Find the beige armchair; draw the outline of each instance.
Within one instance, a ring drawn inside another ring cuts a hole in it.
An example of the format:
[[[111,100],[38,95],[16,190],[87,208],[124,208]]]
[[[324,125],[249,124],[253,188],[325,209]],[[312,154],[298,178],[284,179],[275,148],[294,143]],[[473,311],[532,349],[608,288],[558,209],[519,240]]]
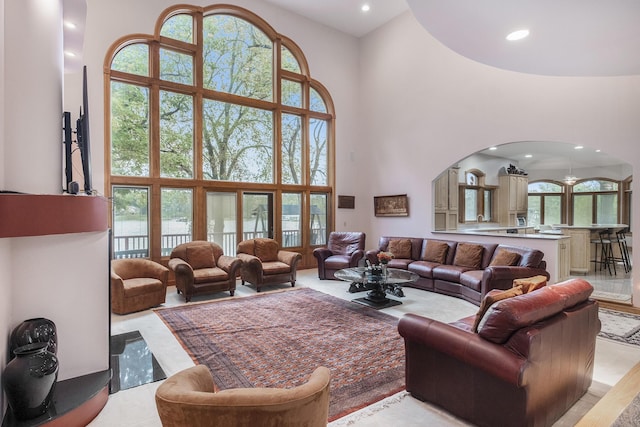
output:
[[[216,243],[205,241],[194,241],[178,245],[170,253],[169,267],[175,274],[175,280],[177,292],[184,295],[185,301],[189,302],[194,295],[225,291],[229,291],[233,297],[236,287],[236,278],[242,261],[235,257],[225,256],[221,247]]]
[[[266,238],[257,238],[240,242],[237,247],[237,257],[242,260],[242,265],[240,269],[241,280],[243,285],[247,282],[256,286],[257,292],[260,292],[262,286],[270,284],[290,282],[292,287],[295,285],[297,268],[297,265],[302,258],[302,254],[292,251],[280,250],[277,240]]]
[[[212,376],[207,367],[203,365],[197,365],[172,375],[159,386],[155,395],[157,408],[163,427],[191,427],[220,426],[249,427],[259,426],[264,427],[296,427],[301,426],[318,427],[327,425],[329,401],[330,369],[319,366],[311,375],[306,383],[292,389],[258,388],[247,388],[229,389],[216,392]]]
[[[126,314],[147,309],[165,303],[167,282],[169,270],[165,267],[151,260],[139,258],[111,260],[110,284],[111,290],[111,309],[114,314]]]

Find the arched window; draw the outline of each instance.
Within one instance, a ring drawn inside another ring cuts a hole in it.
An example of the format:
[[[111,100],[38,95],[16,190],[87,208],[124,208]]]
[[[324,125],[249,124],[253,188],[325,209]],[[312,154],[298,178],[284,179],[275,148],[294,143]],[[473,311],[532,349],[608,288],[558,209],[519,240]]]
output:
[[[558,183],[550,181],[537,181],[528,184],[528,206],[527,221],[529,226],[538,227],[541,225],[550,225],[564,223],[563,216],[564,208],[564,186]]]
[[[572,196],[572,213],[573,225],[610,224],[615,224],[619,222],[619,211],[618,182],[604,179],[588,179],[577,183],[573,185]]]
[[[109,116],[105,127],[111,144],[106,144],[106,183],[114,202],[111,216],[114,257],[149,257],[157,259],[168,255],[177,244],[192,240],[209,240],[221,244],[226,255],[234,255],[238,241],[254,237],[274,237],[281,245],[310,255],[314,246],[323,245],[332,226],[331,206],[334,190],[331,162],[334,144],[334,112],[331,97],[323,85],[312,79],[303,53],[293,41],[278,33],[261,18],[240,7],[225,5],[202,7],[179,5],[165,10],[158,19],[155,33],[148,36],[137,34],[122,38],[113,44],[105,59],[108,88],[105,98]]]

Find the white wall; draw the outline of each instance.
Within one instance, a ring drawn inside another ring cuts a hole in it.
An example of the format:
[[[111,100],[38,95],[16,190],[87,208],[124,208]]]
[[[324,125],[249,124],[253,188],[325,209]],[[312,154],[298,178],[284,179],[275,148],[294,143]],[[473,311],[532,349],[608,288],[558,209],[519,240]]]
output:
[[[410,200],[410,218],[372,218],[371,229],[376,231],[369,239],[382,235],[428,235],[432,227],[432,180],[448,166],[473,153],[491,146],[516,141],[558,141],[599,148],[605,140],[607,153],[630,163],[635,171],[640,169],[640,123],[637,119],[640,108],[640,76],[597,78],[546,77],[500,70],[467,59],[447,49],[437,41],[407,12],[377,31],[362,39],[360,69],[363,77],[360,86],[363,138],[360,150],[368,153],[371,166],[368,179],[371,184],[362,196],[369,201],[374,195],[408,193]],[[640,276],[634,282],[634,301],[640,301]],[[640,202],[634,200],[633,211],[638,212]],[[633,257],[636,264],[640,263],[640,252]],[[631,230],[640,233],[640,223]]]
[[[0,238],[0,288],[3,296],[0,300],[0,328],[4,338],[0,340],[0,367],[4,369],[9,336],[12,329],[24,320],[33,317],[48,317],[56,323],[59,340],[58,354],[60,365],[59,380],[107,369],[109,361],[108,256],[108,241],[106,232],[34,237]],[[22,0],[2,2],[2,62],[0,84],[2,89],[0,156],[0,182],[2,189],[41,194],[62,194],[62,92],[63,88],[62,15],[62,0]]]

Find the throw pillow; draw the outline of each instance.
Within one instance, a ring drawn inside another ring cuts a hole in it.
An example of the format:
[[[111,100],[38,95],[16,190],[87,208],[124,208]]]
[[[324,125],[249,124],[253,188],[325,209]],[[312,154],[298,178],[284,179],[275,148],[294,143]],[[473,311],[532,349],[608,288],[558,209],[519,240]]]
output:
[[[478,312],[475,319],[473,327],[473,332],[478,332],[478,328],[481,321],[488,309],[495,303],[499,301],[519,295],[523,294],[522,288],[518,287],[515,287],[510,289],[504,290],[493,290],[486,294],[482,301]]]
[[[520,260],[521,256],[520,254],[503,249],[500,249],[491,261],[490,266],[513,266],[517,265]]]
[[[445,263],[449,247],[448,243],[429,240],[428,239],[424,254],[422,260],[442,264]]]
[[[278,260],[278,250],[279,250],[277,241],[270,239],[255,239],[255,256],[259,258],[263,262],[270,262]]]
[[[477,269],[481,268],[482,259],[484,248],[482,245],[467,243],[459,243],[457,246],[453,264],[457,266],[467,267]]]
[[[211,268],[216,267],[216,264],[212,248],[208,245],[200,245],[196,246],[187,247],[186,251],[187,259],[187,263],[195,270],[205,268]]]
[[[394,239],[389,241],[388,247],[388,251],[392,253],[396,259],[412,259],[412,244],[410,239]]]
[[[547,282],[547,277],[543,275],[537,275],[539,276],[528,277],[530,278],[513,279],[513,287],[520,287],[524,293],[528,293],[546,286]]]

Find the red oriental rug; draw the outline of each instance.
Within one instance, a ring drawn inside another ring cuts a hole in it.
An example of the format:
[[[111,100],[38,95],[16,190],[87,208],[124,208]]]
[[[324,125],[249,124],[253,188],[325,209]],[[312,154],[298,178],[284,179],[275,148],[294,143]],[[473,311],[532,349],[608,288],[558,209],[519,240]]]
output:
[[[171,330],[196,364],[208,365],[218,389],[245,387],[266,387],[289,388],[305,383],[316,366],[327,366],[331,371],[329,422],[404,390],[404,343],[397,331],[397,319],[379,311],[307,288],[297,288],[289,291],[259,294],[247,297],[236,297],[213,302],[186,305],[155,310],[159,316]]]

